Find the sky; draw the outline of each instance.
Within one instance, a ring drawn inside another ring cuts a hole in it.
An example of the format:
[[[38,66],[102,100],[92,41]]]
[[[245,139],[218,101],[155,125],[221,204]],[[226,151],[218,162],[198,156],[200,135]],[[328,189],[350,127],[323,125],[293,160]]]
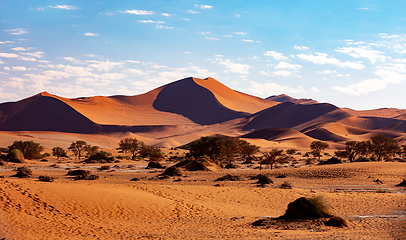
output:
[[[35,0],[0,0],[0,102],[16,101],[44,91],[68,98],[95,96],[130,95],[141,94],[168,83],[187,77],[207,78],[212,77],[233,89],[264,98],[279,94],[286,94],[296,98],[310,98],[338,106],[362,110],[389,107],[406,109],[406,5],[406,1],[390,0],[263,0],[234,0],[208,1],[186,0],[122,0],[118,1],[102,0]]]

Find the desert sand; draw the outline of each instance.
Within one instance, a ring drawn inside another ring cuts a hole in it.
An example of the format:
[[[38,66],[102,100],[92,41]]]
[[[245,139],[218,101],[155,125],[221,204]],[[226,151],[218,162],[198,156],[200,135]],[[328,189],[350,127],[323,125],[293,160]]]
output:
[[[395,187],[406,174],[405,163],[348,163],[331,166],[304,166],[299,168],[255,169],[244,167],[238,170],[219,170],[207,172],[184,172],[182,176],[159,180],[158,175],[164,170],[145,170],[146,162],[123,161],[117,164],[106,164],[111,166],[112,171],[100,171],[96,169],[101,165],[86,165],[73,161],[58,161],[50,159],[50,162],[31,162],[24,164],[33,170],[33,177],[22,179],[14,178],[12,169],[22,164],[8,164],[0,168],[0,197],[1,201],[0,236],[6,239],[405,239],[406,229],[406,189]],[[350,227],[340,228],[322,226],[314,227],[304,227],[294,222],[274,228],[255,227],[250,224],[261,218],[283,216],[288,203],[300,197],[309,197],[322,195],[330,207],[331,212],[346,219]],[[99,180],[74,180],[66,174],[69,169],[87,169],[99,175]],[[250,177],[259,173],[271,176],[275,183],[264,187],[258,186]],[[227,173],[241,177],[239,181],[213,181]],[[46,175],[55,177],[57,181],[51,183],[38,181],[38,175]],[[292,183],[293,189],[282,189],[278,187],[285,181]],[[373,182],[378,177],[384,184]],[[287,178],[275,178],[283,173]],[[133,178],[139,178],[139,181],[129,181]]]
[[[406,162],[345,163],[336,165],[305,165],[301,156],[296,156],[299,163],[296,167],[284,165],[272,170],[259,168],[259,163],[248,165],[238,162],[240,168],[231,170],[217,168],[203,172],[183,172],[182,176],[162,179],[158,176],[164,170],[145,170],[147,162],[125,160],[112,164],[84,164],[71,156],[60,160],[47,156],[46,161],[34,160],[21,164],[8,163],[0,167],[0,239],[222,239],[406,239],[406,188],[394,187],[406,177]],[[405,110],[387,109],[360,111],[339,108],[329,103],[319,103],[310,99],[294,101],[288,96],[264,99],[233,90],[213,79],[186,78],[136,96],[101,96],[70,99],[44,92],[17,102],[0,104],[0,147],[6,147],[19,140],[39,142],[47,153],[57,146],[67,149],[73,141],[83,140],[116,155],[119,140],[127,137],[139,139],[148,145],[162,147],[166,154],[175,151],[184,154],[185,150],[172,150],[202,137],[217,134],[241,138],[260,147],[262,152],[273,148],[285,149],[295,148],[303,154],[309,151],[310,142],[317,140],[326,141],[330,147],[325,151],[332,156],[336,150],[342,149],[346,141],[363,141],[381,133],[396,139],[401,144],[405,144],[406,132]],[[298,197],[323,196],[333,213],[346,219],[349,225],[346,229],[294,222],[268,227],[251,226],[258,219],[283,216],[288,204]],[[66,175],[69,169],[83,169],[92,171],[100,177],[96,180],[76,180]],[[260,173],[271,176],[275,183],[259,187],[251,177]],[[33,171],[33,176],[23,179],[13,177],[16,167],[27,166]],[[239,176],[240,180],[218,182],[214,180],[227,174]],[[51,183],[38,181],[40,175],[52,176],[57,180]],[[286,181],[292,184],[293,189],[281,189],[280,185]],[[97,170],[102,165],[111,166],[108,171]],[[170,166],[175,163],[165,161],[163,165]],[[384,183],[378,185],[376,178]],[[287,178],[276,178],[285,174]],[[136,177],[139,181],[129,181]]]

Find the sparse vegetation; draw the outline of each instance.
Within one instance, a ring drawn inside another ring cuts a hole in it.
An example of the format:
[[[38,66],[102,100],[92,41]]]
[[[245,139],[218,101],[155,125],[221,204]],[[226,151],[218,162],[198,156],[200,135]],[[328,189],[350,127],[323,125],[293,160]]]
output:
[[[32,175],[32,171],[27,167],[23,166],[25,167],[21,167],[17,168],[17,173],[13,176],[20,178],[27,178],[31,176]]]
[[[284,182],[280,185],[280,188],[285,189],[292,189],[292,184],[290,182],[286,181]]]
[[[23,163],[25,158],[24,157],[23,153],[18,149],[14,149],[10,151],[9,152],[7,155],[6,160],[9,162],[19,163]]]
[[[284,155],[283,150],[273,149],[270,151],[261,153],[263,154],[263,158],[261,162],[260,163],[261,165],[264,164],[269,165],[271,168],[272,171],[273,167],[274,164],[279,162],[280,163],[286,160],[286,155]],[[259,167],[261,168],[263,167]]]
[[[72,151],[77,158],[78,159],[80,159],[88,147],[89,146],[86,141],[78,140],[80,141],[72,142],[68,150]]]
[[[286,211],[284,215],[279,218],[283,219],[313,219],[329,217],[333,216],[328,210],[328,206],[325,202],[323,196],[316,196],[309,198],[301,197],[290,203],[289,203]]]
[[[56,157],[57,157],[58,160],[61,157],[68,157],[67,154],[67,153],[63,148],[59,147],[55,147],[53,148],[52,149],[52,155]]]
[[[141,147],[141,144],[142,142],[135,138],[126,138],[121,140],[120,141],[118,149],[119,151],[120,149],[123,153],[130,154],[131,159],[134,160],[136,159],[136,156]]]
[[[44,175],[42,175],[38,177],[39,181],[48,182],[54,182],[55,180],[55,178],[50,176]]]
[[[313,141],[310,146],[312,152],[311,152],[314,157],[318,157],[319,162],[323,151],[330,146],[325,142],[321,141]]]
[[[8,147],[8,151],[10,152],[15,149],[16,149],[20,150],[23,155],[25,159],[39,159],[43,157],[44,156],[40,153],[42,152],[44,148],[38,143],[36,143],[32,141],[15,141],[12,145]]]

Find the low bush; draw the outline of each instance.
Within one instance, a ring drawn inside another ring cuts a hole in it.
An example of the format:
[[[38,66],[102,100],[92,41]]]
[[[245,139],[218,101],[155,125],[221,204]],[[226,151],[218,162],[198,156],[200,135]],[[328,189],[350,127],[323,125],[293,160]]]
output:
[[[23,163],[26,161],[24,161],[25,159],[23,153],[18,149],[14,149],[10,151],[7,155],[7,161],[10,162],[19,163]]]
[[[285,189],[292,189],[292,184],[290,182],[286,181],[282,183],[280,187],[280,188]]]
[[[39,181],[48,182],[54,182],[55,180],[56,179],[50,176],[42,175],[38,177]]]
[[[160,162],[156,161],[150,161],[147,166],[146,169],[153,169],[151,168],[163,169],[165,168]]]
[[[216,179],[215,181],[236,181],[240,180],[240,177],[238,176],[230,175],[232,174],[228,174],[224,176]]]
[[[328,207],[324,200],[320,195],[316,197],[308,198],[303,197],[299,198],[292,202],[288,204],[287,210],[284,215],[279,218],[283,219],[315,219],[319,218],[332,217],[333,215],[328,212]]]
[[[102,166],[98,169],[101,171],[106,170],[110,170],[110,166]]]
[[[176,167],[172,166],[168,168],[160,175],[165,176],[182,176],[182,173],[180,169]]]
[[[268,176],[262,174],[258,174],[258,175],[251,177],[251,179],[257,179],[257,183],[260,184],[272,184],[273,182],[273,180]]]
[[[17,173],[13,176],[20,178],[26,178],[31,176],[32,175],[32,171],[29,168],[25,167],[20,167],[18,168],[17,169]]]

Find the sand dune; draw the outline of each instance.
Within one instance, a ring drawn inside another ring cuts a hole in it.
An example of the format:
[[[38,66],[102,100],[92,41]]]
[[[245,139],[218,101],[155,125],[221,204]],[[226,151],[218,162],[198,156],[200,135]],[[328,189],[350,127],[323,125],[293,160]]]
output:
[[[279,94],[281,95],[277,95],[271,96],[265,99],[267,99],[272,101],[281,102],[292,102],[298,104],[318,104],[318,102],[312,99],[296,99],[289,96],[285,94]]]

